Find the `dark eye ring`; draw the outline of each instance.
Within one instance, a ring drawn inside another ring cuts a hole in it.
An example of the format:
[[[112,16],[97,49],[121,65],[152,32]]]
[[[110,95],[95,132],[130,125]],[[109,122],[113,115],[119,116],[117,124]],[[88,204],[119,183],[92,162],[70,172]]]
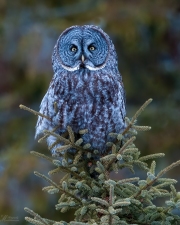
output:
[[[77,51],[77,47],[76,46],[72,46],[71,49],[72,53],[73,52]]]
[[[95,47],[91,45],[87,48],[91,51],[94,51],[95,49]]]

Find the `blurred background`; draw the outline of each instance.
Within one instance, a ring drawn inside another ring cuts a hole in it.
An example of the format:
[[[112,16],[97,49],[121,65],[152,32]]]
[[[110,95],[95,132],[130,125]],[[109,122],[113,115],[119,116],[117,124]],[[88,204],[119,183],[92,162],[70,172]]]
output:
[[[138,124],[152,126],[152,130],[146,133],[139,133],[136,143],[143,155],[159,152],[164,152],[167,156],[159,160],[157,171],[177,160],[180,159],[180,41],[180,2],[176,0],[163,1],[135,0],[63,0],[59,1],[31,0],[0,0],[0,132],[0,220],[5,215],[18,218],[18,222],[8,222],[11,224],[27,224],[23,218],[28,215],[24,211],[24,207],[29,207],[42,216],[53,220],[71,220],[70,213],[63,215],[56,211],[54,206],[57,202],[59,195],[50,195],[41,191],[43,187],[48,185],[47,183],[33,174],[34,169],[46,175],[49,170],[54,168],[50,163],[35,157],[29,153],[33,150],[50,155],[45,144],[38,144],[34,137],[36,117],[28,112],[19,109],[19,104],[23,104],[33,109],[37,110],[51,80],[53,73],[51,65],[51,55],[56,41],[61,32],[68,27],[74,25],[93,24],[101,26],[104,31],[109,34],[114,43],[117,50],[119,61],[119,69],[123,77],[127,100],[127,116],[132,117],[136,110],[150,97],[154,100],[142,114],[138,120]],[[176,168],[166,175],[180,180],[180,168]],[[58,181],[60,177],[56,176],[52,178]],[[177,189],[180,190],[180,184],[176,184]],[[0,221],[0,224],[9,224],[6,222]]]

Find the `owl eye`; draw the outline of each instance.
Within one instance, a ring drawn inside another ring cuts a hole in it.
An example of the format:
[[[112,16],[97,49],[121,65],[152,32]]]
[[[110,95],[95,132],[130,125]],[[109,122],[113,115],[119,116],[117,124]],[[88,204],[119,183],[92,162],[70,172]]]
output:
[[[96,48],[92,45],[91,45],[87,48],[91,51],[94,51],[95,49]]]
[[[77,47],[76,46],[72,46],[71,49],[72,53],[73,52],[77,51]]]

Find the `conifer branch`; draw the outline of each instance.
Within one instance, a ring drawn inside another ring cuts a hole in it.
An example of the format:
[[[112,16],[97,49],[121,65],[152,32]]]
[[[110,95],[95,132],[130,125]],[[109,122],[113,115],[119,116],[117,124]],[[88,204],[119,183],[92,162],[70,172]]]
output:
[[[22,109],[28,111],[31,113],[32,113],[37,116],[40,116],[47,119],[47,120],[52,121],[50,120],[52,119],[47,116],[43,114],[41,114],[41,113],[36,111],[21,104],[19,105],[20,109]]]
[[[39,225],[49,225],[49,223],[47,223],[45,219],[44,219],[32,210],[28,209],[30,208],[25,207],[24,210],[33,216],[34,216],[34,219],[28,217],[24,218],[31,223]]]
[[[140,108],[135,114],[129,122],[128,126],[126,127],[122,134],[123,135],[125,135],[134,124],[134,123],[139,116],[144,110],[152,101],[151,97],[150,99],[147,100]],[[150,127],[149,129],[151,129]]]
[[[76,142],[75,144],[70,141],[70,140],[63,137],[63,136],[53,132],[52,131],[44,130],[45,135],[51,136],[49,135],[51,135],[57,138],[57,140],[60,140],[58,141],[62,142],[67,145],[70,145],[71,147],[80,151],[84,150],[85,151],[85,149],[84,149],[80,146],[76,145]],[[51,148],[54,147],[54,143],[53,146],[49,147]],[[55,142],[57,143],[59,142]]]
[[[39,172],[35,171],[34,173],[35,175],[44,179],[48,182],[52,184],[53,186],[57,188],[62,192],[67,194],[71,197],[76,199],[80,204],[81,202],[81,200],[79,198],[72,194],[67,191],[66,191],[60,187],[60,186],[55,183],[50,179],[44,175],[40,174]]]
[[[118,152],[118,154],[122,154],[125,149],[131,144],[135,141],[136,137],[134,136],[132,137],[122,146]]]
[[[158,179],[159,178],[169,171],[170,170],[179,165],[180,165],[180,160],[176,161],[178,162],[173,163],[158,173],[156,177],[151,181],[148,183],[142,188],[134,195],[134,198],[136,198],[140,195],[143,190],[149,189],[149,187],[151,187]]]
[[[47,134],[45,135],[38,140],[38,143],[40,143],[47,139],[49,135],[50,134]],[[56,127],[52,129],[52,132],[55,132],[59,127],[60,126],[56,126]],[[66,132],[61,135],[62,137],[66,137],[68,134],[68,132]],[[58,140],[58,142],[56,144],[60,142]]]
[[[67,128],[69,135],[71,143],[73,143],[74,145],[75,139],[74,133],[71,127],[69,126],[67,126]]]
[[[175,167],[176,167],[180,165],[180,160],[179,160],[175,162],[170,165],[161,171],[157,174],[157,178],[161,177],[162,176],[169,171]]]
[[[159,224],[162,222],[167,222],[167,224],[180,224],[180,217],[171,211],[180,208],[180,195],[173,186],[178,182],[174,179],[166,178],[160,178],[167,172],[180,164],[180,160],[168,166],[156,175],[155,171],[156,167],[156,158],[163,157],[164,153],[157,153],[144,156],[140,156],[140,152],[134,143],[138,131],[146,131],[151,128],[148,126],[141,126],[135,125],[137,119],[142,112],[153,99],[148,99],[143,105],[135,114],[131,120],[126,117],[127,125],[122,134],[111,133],[110,136],[117,141],[107,143],[108,151],[102,156],[100,151],[94,150],[91,147],[92,143],[83,143],[83,134],[88,133],[87,129],[79,130],[80,138],[75,135],[71,127],[67,127],[67,131],[60,135],[57,127],[50,131],[45,130],[44,135],[39,141],[44,140],[50,136],[54,136],[56,140],[50,147],[58,153],[59,158],[53,159],[37,152],[32,151],[31,154],[45,159],[53,163],[56,168],[48,172],[49,175],[60,172],[66,172],[65,176],[60,180],[59,185],[44,175],[35,171],[35,175],[45,179],[50,185],[41,189],[50,194],[57,193],[61,195],[55,207],[58,211],[65,212],[71,208],[75,209],[75,219],[69,223],[62,221],[57,222],[42,218],[37,214],[27,208],[24,209],[34,218],[25,217],[27,221],[35,225],[122,225],[133,224],[144,225]],[[117,172],[123,168],[127,168],[134,172],[136,171],[134,165],[139,166],[140,170],[144,170],[148,173],[145,181],[137,177],[133,177],[121,179],[116,181],[109,178],[112,171]],[[154,204],[154,199],[159,198],[168,198],[171,200],[166,201],[166,206],[158,207]],[[20,107],[39,116],[45,117],[37,112],[21,105]],[[55,102],[53,110],[57,111],[57,105]],[[149,166],[145,161],[153,160]]]
[[[35,151],[31,151],[30,153],[35,156],[38,157],[43,158],[51,162],[53,162],[53,159],[47,156],[45,156],[45,155]]]
[[[140,178],[138,177],[133,177],[135,178],[131,178],[123,179],[118,181],[117,184],[130,183],[134,182],[138,182]]]
[[[139,158],[140,161],[146,161],[152,159],[163,157],[166,155],[163,153],[154,153],[156,154],[152,154],[145,156]]]
[[[133,142],[135,142],[133,141],[137,138],[134,136],[130,138],[120,149],[117,154],[117,155],[120,154],[121,155],[124,150]],[[111,166],[117,159],[114,157],[110,162],[106,164],[106,169],[109,170]]]
[[[151,98],[147,100],[140,108],[135,114],[132,118],[131,121],[131,123],[135,123],[134,122],[144,110],[152,101],[154,99]]]

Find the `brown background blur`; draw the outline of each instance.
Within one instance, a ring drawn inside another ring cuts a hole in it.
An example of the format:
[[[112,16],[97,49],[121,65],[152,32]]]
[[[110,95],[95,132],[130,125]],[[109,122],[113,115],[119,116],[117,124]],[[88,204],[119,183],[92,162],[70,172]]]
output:
[[[127,97],[127,116],[131,117],[138,108],[150,97],[154,99],[150,106],[146,109],[138,120],[138,124],[152,126],[152,130],[146,133],[140,133],[136,142],[143,155],[158,152],[166,152],[166,157],[159,160],[157,171],[180,158],[180,37],[180,3],[176,0],[163,1],[137,0],[80,0],[76,1],[70,0],[49,1],[39,0],[0,0],[0,220],[5,215],[19,218],[18,222],[0,222],[0,224],[27,224],[23,217],[28,215],[22,210],[26,206],[32,209],[39,214],[44,217],[56,220],[71,220],[69,213],[63,216],[54,207],[60,195],[49,195],[40,191],[48,183],[34,176],[33,171],[36,170],[45,174],[54,167],[49,163],[33,156],[28,153],[33,150],[49,155],[45,144],[38,144],[34,139],[34,135],[36,120],[35,116],[18,108],[19,104],[23,104],[38,111],[41,100],[47,89],[53,74],[51,63],[51,54],[56,41],[61,32],[66,28],[73,25],[93,24],[101,26],[112,39],[116,47],[119,59],[119,69],[122,74]],[[180,168],[176,168],[167,175],[180,181]],[[180,185],[175,186],[180,190]],[[58,175],[54,179],[58,181]]]

